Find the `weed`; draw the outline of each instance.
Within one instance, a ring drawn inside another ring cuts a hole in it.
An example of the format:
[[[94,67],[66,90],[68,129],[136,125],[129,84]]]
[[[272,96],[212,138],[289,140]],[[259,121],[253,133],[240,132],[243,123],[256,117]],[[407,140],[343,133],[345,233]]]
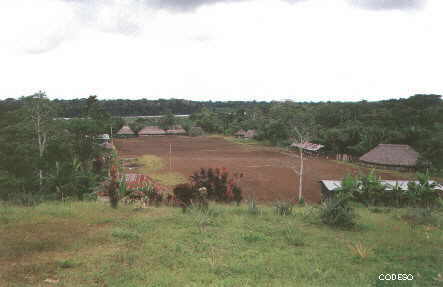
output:
[[[275,213],[276,214],[280,216],[285,216],[292,215],[293,205],[293,203],[289,201],[278,201],[274,203]]]
[[[75,267],[76,265],[77,264],[73,261],[68,259],[69,260],[56,261],[56,263],[59,267],[64,269],[71,268]]]
[[[304,243],[303,234],[293,226],[289,225],[284,229],[284,236],[288,244],[292,246],[302,246],[306,243]]]
[[[118,239],[121,239],[130,241],[139,239],[139,234],[130,230],[125,229],[121,228],[114,228],[111,233],[112,236]]]
[[[365,259],[370,255],[371,251],[368,247],[365,247],[362,243],[358,242],[353,244],[352,243],[348,246],[352,253],[356,256],[360,258]]]

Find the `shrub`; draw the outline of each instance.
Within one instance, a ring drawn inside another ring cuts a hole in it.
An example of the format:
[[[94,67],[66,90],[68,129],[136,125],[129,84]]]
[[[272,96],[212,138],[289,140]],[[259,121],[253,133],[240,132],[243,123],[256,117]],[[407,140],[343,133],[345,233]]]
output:
[[[288,244],[294,246],[302,246],[305,244],[303,239],[304,237],[302,233],[297,229],[293,226],[290,226],[290,225],[286,227],[284,231],[284,236]]]
[[[360,175],[358,178],[359,184],[359,188],[354,190],[354,197],[360,202],[366,205],[372,204],[376,205],[383,202],[383,198],[385,194],[385,186],[382,185],[380,179],[375,175],[374,170],[370,170],[372,171],[367,175]]]
[[[430,178],[429,174],[417,173],[417,178],[418,182],[409,182],[408,187],[408,193],[409,199],[414,206],[425,207],[429,208],[438,206],[440,196],[437,190],[435,189],[437,185],[436,183],[430,183]]]
[[[192,200],[197,196],[198,191],[195,187],[190,184],[186,183],[187,184],[180,184],[175,187],[173,191],[175,198],[178,202],[178,203],[182,208],[184,213],[186,211],[187,207],[188,207],[192,204]]]
[[[354,209],[350,205],[350,201],[353,196],[348,193],[341,191],[339,192],[325,201],[322,206],[320,213],[320,218],[323,223],[334,227],[349,228],[355,225],[354,221],[355,217]]]
[[[200,127],[192,127],[189,131],[189,133],[188,131],[189,136],[193,137],[200,136],[204,135],[204,132],[202,128]]]
[[[206,188],[207,194],[207,200],[213,200],[219,202],[230,202],[235,201],[238,205],[242,199],[242,191],[238,184],[238,183],[243,176],[243,174],[235,174],[229,178],[229,172],[225,168],[221,169],[217,168],[214,169],[210,168],[207,169],[201,168],[199,172],[195,172],[191,177],[194,186],[198,189],[203,187]]]

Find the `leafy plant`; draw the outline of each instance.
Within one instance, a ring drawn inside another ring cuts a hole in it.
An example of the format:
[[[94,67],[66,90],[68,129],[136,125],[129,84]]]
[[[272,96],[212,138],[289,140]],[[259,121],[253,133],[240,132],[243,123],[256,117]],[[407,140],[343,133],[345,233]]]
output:
[[[371,251],[368,247],[365,247],[362,243],[358,242],[359,243],[352,243],[348,246],[352,253],[356,256],[360,258],[365,259],[370,255]]]
[[[303,238],[303,234],[296,228],[293,226],[289,225],[285,228],[284,232],[284,236],[288,244],[292,246],[303,246],[305,243]]]
[[[436,189],[437,183],[430,181],[430,177],[428,173],[425,174],[421,173],[417,173],[417,182],[412,182],[412,181],[408,183],[408,195],[410,198],[411,203],[417,206],[430,208],[438,205],[439,195],[438,191]]]
[[[223,168],[222,169],[218,168],[209,168],[207,169],[201,168],[199,172],[195,172],[191,177],[192,182],[194,186],[198,189],[203,187],[206,188],[207,194],[207,200],[213,200],[219,202],[235,202],[239,204],[243,198],[242,197],[242,191],[238,184],[243,175],[236,173],[231,177],[229,177],[229,173],[227,169]]]
[[[323,223],[334,227],[349,228],[353,227],[355,224],[354,220],[356,216],[353,208],[350,204],[350,200],[354,197],[350,194],[344,191],[338,191],[334,196],[329,198],[323,202],[320,213],[320,217]]]

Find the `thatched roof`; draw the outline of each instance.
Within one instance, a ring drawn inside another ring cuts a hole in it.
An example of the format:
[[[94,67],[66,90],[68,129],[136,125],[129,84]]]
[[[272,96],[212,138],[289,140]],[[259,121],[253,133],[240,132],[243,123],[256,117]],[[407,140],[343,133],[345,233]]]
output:
[[[299,148],[310,151],[317,151],[324,147],[323,145],[319,144],[317,144],[309,142],[298,143],[294,142],[289,146]]]
[[[133,135],[135,134],[130,127],[125,125],[125,126],[122,127],[117,133],[117,134],[122,135]]]
[[[246,135],[246,131],[242,129],[241,129],[234,134],[236,136],[245,136]]]
[[[172,129],[168,129],[166,132],[168,134],[186,134],[186,131],[183,129],[181,125],[176,125],[170,128]]]
[[[147,126],[140,130],[138,134],[141,135],[164,135],[167,133],[162,129],[161,129],[157,126]]]
[[[245,137],[251,139],[255,137],[257,133],[256,130],[248,130],[244,135]]]
[[[419,154],[408,145],[390,144],[380,144],[374,148],[364,155],[359,158],[359,160],[366,163],[383,165],[394,166],[407,166],[411,167],[416,165]]]

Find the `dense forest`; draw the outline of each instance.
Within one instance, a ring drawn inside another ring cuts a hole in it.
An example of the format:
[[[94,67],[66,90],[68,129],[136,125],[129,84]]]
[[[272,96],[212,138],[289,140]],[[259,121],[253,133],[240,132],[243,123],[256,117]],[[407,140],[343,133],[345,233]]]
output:
[[[443,101],[440,95],[416,95],[405,99],[378,101],[310,103],[282,102],[199,102],[173,99],[169,100],[99,100],[94,95],[84,99],[66,100],[49,100],[43,92],[19,99],[7,99],[0,102],[0,196],[4,199],[20,193],[22,201],[26,201],[27,195],[36,191],[50,191],[51,196],[79,196],[88,192],[100,179],[100,171],[97,165],[97,159],[103,156],[104,150],[92,140],[99,134],[118,130],[125,123],[121,116],[146,115],[165,115],[154,121],[165,129],[174,124],[181,123],[188,132],[193,127],[201,127],[205,132],[231,134],[242,128],[257,130],[257,139],[275,145],[288,146],[291,142],[309,140],[325,145],[325,152],[350,154],[357,157],[380,143],[409,144],[421,154],[420,167],[440,174],[443,169]],[[130,123],[136,131],[153,121],[152,119],[138,119]],[[173,114],[191,114],[189,119],[174,119]],[[66,117],[79,117],[68,121],[60,119]]]

